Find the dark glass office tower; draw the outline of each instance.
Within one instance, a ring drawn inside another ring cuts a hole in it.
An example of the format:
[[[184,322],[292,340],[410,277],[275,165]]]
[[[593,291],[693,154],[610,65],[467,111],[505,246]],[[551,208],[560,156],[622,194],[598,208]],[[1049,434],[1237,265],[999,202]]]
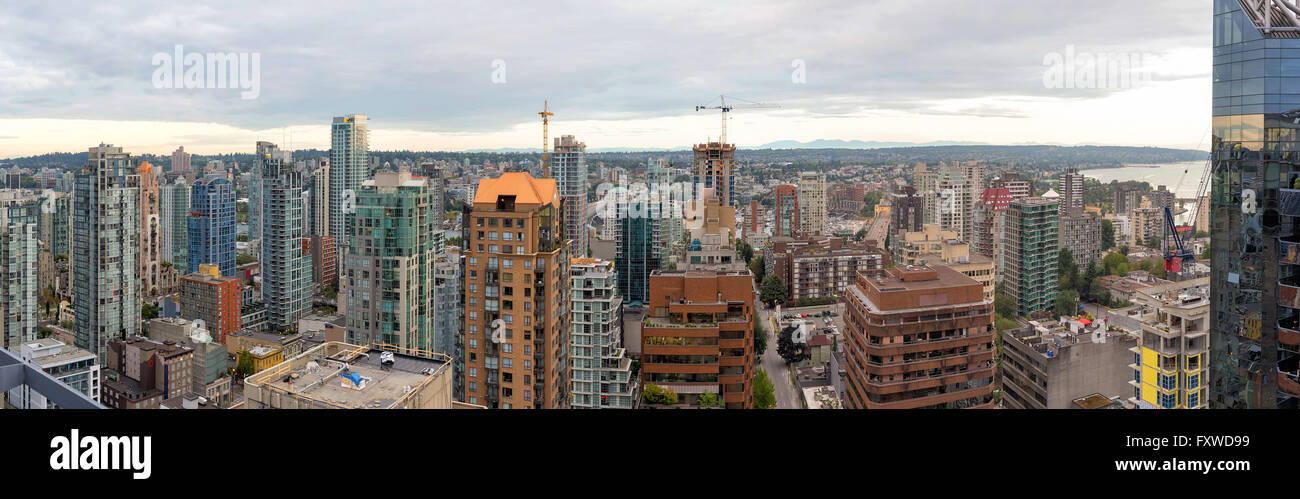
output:
[[[1259,1],[1214,0],[1214,22],[1212,182],[1212,304],[1209,371],[1211,407],[1223,408],[1296,408],[1300,387],[1297,383],[1297,345],[1300,341],[1300,218],[1300,24],[1293,0],[1269,0],[1263,9],[1242,7]]]

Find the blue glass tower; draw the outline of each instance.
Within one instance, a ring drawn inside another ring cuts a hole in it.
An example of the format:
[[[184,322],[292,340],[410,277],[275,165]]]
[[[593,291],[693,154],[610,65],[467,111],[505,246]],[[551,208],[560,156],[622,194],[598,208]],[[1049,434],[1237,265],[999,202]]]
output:
[[[219,266],[221,276],[235,276],[236,209],[233,186],[229,180],[209,174],[196,182],[191,190],[188,226],[189,252],[187,256],[187,273],[196,272],[200,264],[214,264]]]
[[[1211,214],[1212,251],[1209,384],[1210,406],[1221,408],[1296,408],[1300,390],[1297,375],[1300,305],[1300,24],[1293,0],[1269,0],[1267,18],[1255,9],[1244,9],[1241,0],[1214,0],[1213,120]]]

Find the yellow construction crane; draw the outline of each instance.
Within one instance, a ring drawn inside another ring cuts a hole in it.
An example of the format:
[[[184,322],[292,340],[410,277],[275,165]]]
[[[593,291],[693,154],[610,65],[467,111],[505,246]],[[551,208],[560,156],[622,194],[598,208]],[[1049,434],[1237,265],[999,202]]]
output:
[[[543,131],[543,142],[542,175],[544,178],[549,177],[549,159],[548,118],[555,114],[549,111],[548,101],[544,100],[544,110],[538,113],[542,117]]]
[[[739,100],[745,103],[738,105],[728,104],[726,95],[720,95],[717,100],[720,104],[711,106],[713,100],[704,105],[698,105],[694,107],[696,111],[708,109],[719,109],[722,113],[722,124],[720,140],[720,144],[726,144],[726,128],[728,113],[735,109],[753,109],[780,108],[780,104],[775,104],[754,102],[732,97],[733,100]]]

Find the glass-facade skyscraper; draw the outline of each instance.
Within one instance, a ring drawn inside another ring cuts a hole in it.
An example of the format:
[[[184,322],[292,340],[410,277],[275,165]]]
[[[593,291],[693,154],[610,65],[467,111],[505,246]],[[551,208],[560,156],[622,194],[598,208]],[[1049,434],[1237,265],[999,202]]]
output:
[[[1214,0],[1213,118],[1211,216],[1212,248],[1209,385],[1211,408],[1296,408],[1300,387],[1297,383],[1297,353],[1300,342],[1300,220],[1300,24],[1277,15],[1270,22],[1243,8],[1239,0]],[[1285,21],[1280,29],[1265,29],[1279,20]]]
[[[260,269],[262,277],[262,298],[267,307],[267,326],[275,330],[284,330],[296,324],[298,319],[307,313],[311,308],[312,282],[311,254],[306,251],[303,241],[307,234],[307,202],[301,193],[306,176],[305,163],[302,169],[294,168],[289,152],[282,152],[273,144],[260,141],[257,145],[260,178],[253,179],[260,185],[262,224]]]
[[[200,264],[208,264],[217,265],[222,276],[234,276],[235,270],[236,212],[234,191],[231,182],[225,178],[210,174],[195,182],[191,190],[190,213],[188,224],[188,238],[187,273],[197,272]]]
[[[141,333],[141,299],[138,288],[139,225],[139,176],[133,159],[119,147],[102,144],[89,150],[87,166],[76,174],[73,209],[73,243],[72,255],[76,346],[94,352],[101,363],[106,359],[107,343],[111,340]]]

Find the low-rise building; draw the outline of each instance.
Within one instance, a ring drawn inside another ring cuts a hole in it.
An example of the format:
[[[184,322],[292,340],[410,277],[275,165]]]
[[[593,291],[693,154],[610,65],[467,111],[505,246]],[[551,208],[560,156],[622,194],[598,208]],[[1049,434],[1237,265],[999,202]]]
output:
[[[77,391],[95,400],[100,400],[101,382],[100,368],[95,354],[87,350],[79,348],[52,338],[45,338],[21,343],[18,350],[21,360],[34,364],[46,373]],[[40,393],[23,384],[8,391],[8,404],[19,409],[35,409],[58,408],[56,404],[51,403]]]
[[[1000,372],[1002,376],[1003,402],[1006,407],[1020,409],[1071,409],[1074,400],[1096,392],[1111,398],[1122,396],[1131,391],[1128,382],[1132,379],[1125,367],[1133,360],[1129,349],[1138,344],[1136,335],[1110,330],[1104,323],[1098,324],[1086,319],[1061,318],[1056,322],[1030,321],[1026,327],[1002,332],[1003,346]]]
[[[454,402],[453,397],[450,357],[437,353],[415,356],[369,349],[363,346],[328,341],[247,378],[245,384],[245,409],[348,409],[439,409],[481,407]],[[384,353],[392,354],[392,363],[383,361]]]
[[[215,340],[202,321],[177,318],[157,318],[149,321],[146,325],[147,336],[156,341],[173,341],[177,344],[194,350],[194,356],[191,393],[203,397],[215,406],[227,406],[231,399],[232,380],[227,368],[227,349]]]
[[[102,375],[103,387],[101,401],[104,405],[118,409],[158,408],[163,400],[181,396],[193,388],[193,349],[179,345],[171,340],[160,342],[137,336],[124,339],[114,339],[108,342],[105,369]]]
[[[846,287],[852,284],[858,272],[873,273],[884,269],[888,262],[888,256],[872,241],[851,245],[844,238],[833,238],[807,239],[774,238],[764,252],[765,274],[779,276],[787,288],[787,303],[796,304],[803,300],[832,300],[842,295]]]

